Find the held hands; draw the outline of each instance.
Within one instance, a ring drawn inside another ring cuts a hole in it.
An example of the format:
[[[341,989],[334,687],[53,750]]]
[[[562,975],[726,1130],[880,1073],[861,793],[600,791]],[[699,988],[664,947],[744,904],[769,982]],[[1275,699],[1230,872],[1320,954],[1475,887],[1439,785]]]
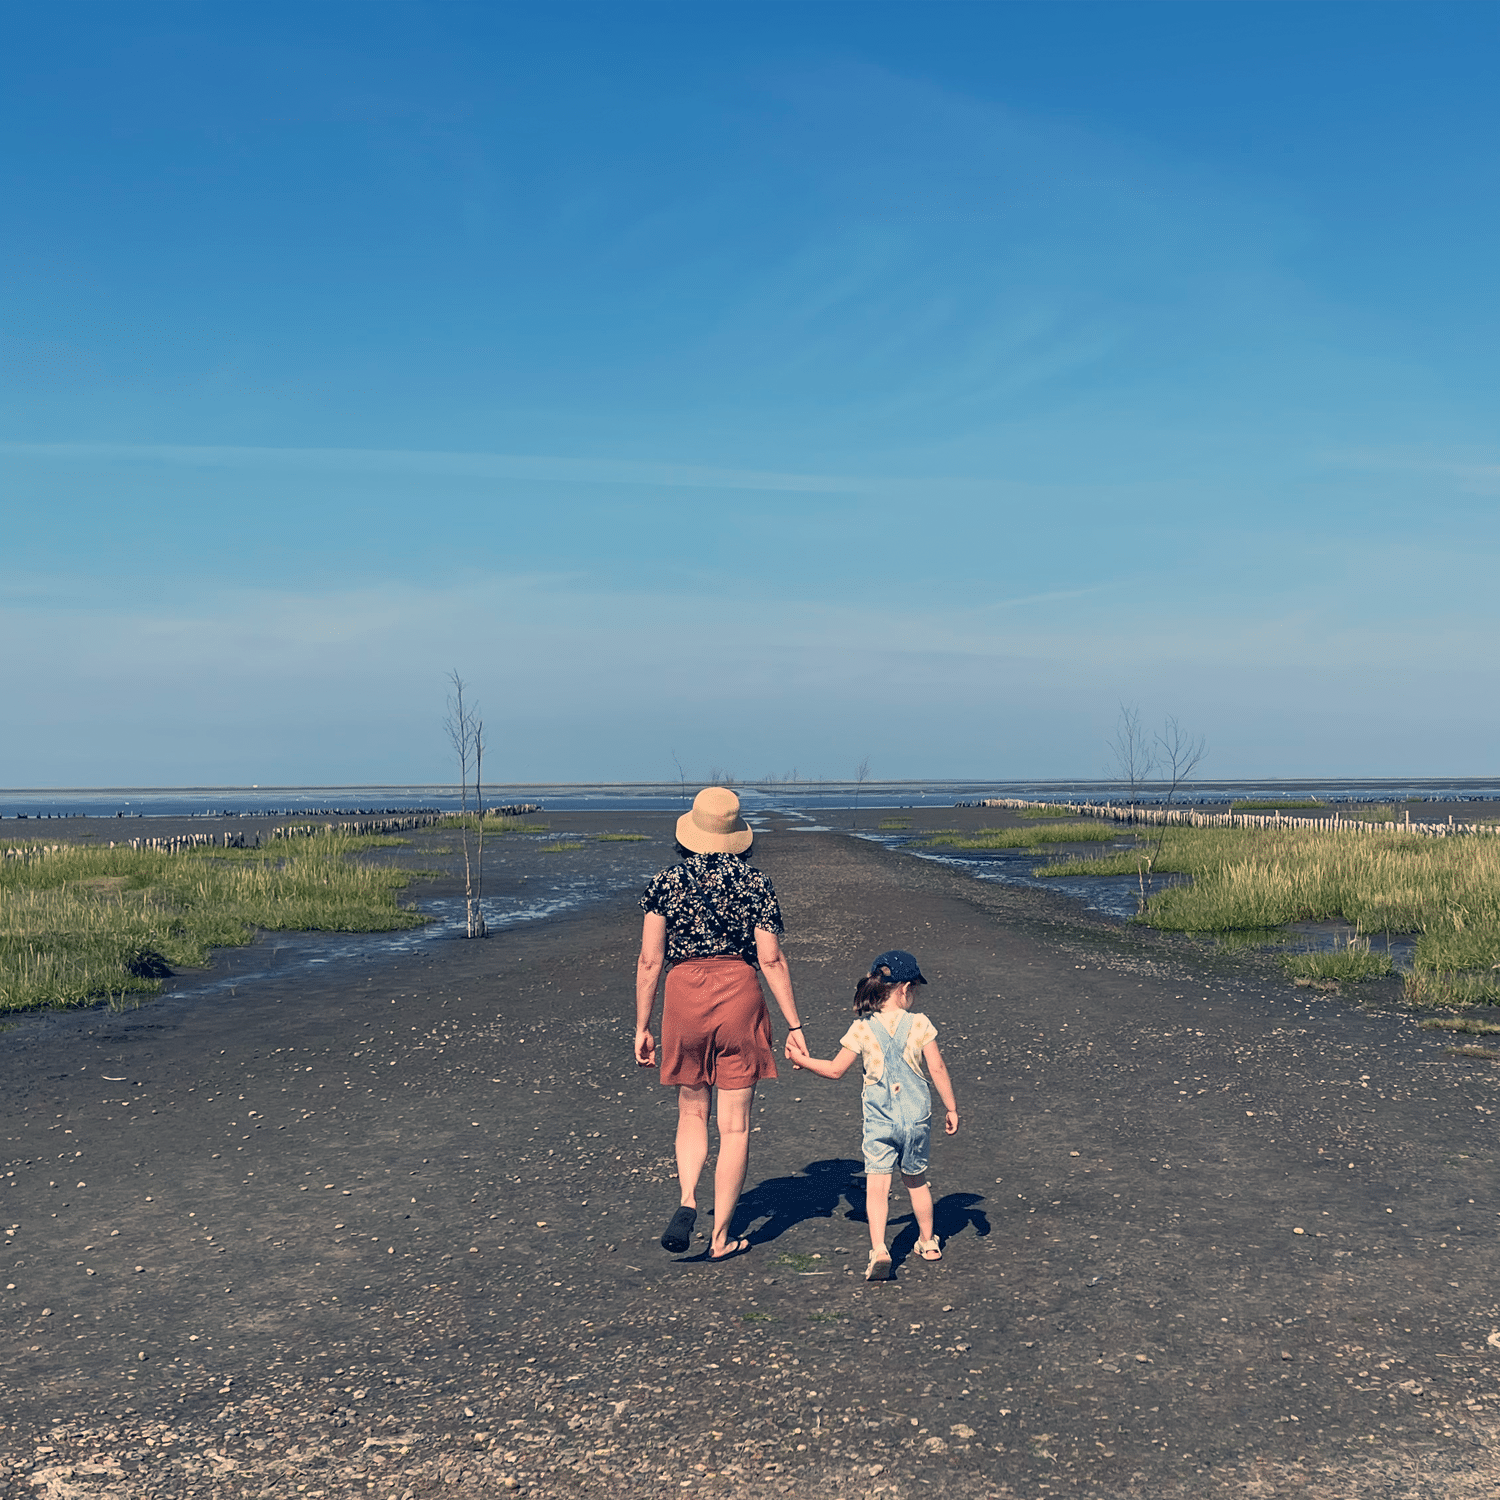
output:
[[[635,1034],[634,1050],[637,1063],[643,1067],[649,1067],[655,1065],[655,1046],[654,1039],[649,1029],[638,1029]]]
[[[802,1061],[810,1055],[805,1043],[803,1030],[799,1029],[789,1032],[786,1040],[784,1053],[785,1057],[793,1063],[794,1069],[801,1069]]]

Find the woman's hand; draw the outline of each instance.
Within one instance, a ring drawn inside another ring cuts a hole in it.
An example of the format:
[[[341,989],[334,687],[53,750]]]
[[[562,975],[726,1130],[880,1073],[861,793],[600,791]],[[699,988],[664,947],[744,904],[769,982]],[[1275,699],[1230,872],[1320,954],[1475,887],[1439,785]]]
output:
[[[636,1030],[635,1037],[634,1050],[637,1063],[644,1067],[654,1066],[655,1062],[655,1045],[653,1036],[649,1029],[641,1028]]]
[[[803,1030],[799,1028],[788,1032],[783,1055],[794,1064],[794,1068],[800,1068],[802,1060],[810,1055],[805,1043]]]

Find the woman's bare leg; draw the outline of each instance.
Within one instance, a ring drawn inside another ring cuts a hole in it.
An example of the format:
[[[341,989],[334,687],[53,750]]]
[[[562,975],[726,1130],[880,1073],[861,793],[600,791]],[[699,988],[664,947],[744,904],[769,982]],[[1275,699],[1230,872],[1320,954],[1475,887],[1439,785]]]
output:
[[[715,1221],[710,1250],[712,1256],[725,1254],[731,1221],[747,1175],[749,1120],[754,1094],[754,1086],[742,1089],[719,1089],[717,1110],[719,1146],[715,1175]]]
[[[708,1155],[708,1123],[711,1089],[707,1086],[679,1085],[679,1117],[676,1138],[676,1154],[682,1206],[695,1209],[697,1184]]]

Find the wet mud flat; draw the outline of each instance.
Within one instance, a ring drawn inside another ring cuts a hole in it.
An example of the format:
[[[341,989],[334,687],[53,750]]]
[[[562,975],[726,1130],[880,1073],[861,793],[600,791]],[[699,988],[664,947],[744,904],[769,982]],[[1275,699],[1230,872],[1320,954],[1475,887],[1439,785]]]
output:
[[[1494,1064],[1456,1056],[1408,1017],[1298,992],[1259,963],[1088,918],[1065,900],[991,884],[836,834],[795,834],[773,818],[756,857],[778,883],[799,999],[815,1051],[832,1052],[862,963],[889,945],[917,951],[965,1119],[961,1135],[935,1143],[933,1181],[946,1259],[928,1266],[910,1255],[915,1228],[893,1204],[897,1281],[865,1285],[857,1088],[783,1070],[758,1100],[750,1182],[737,1222],[754,1249],[723,1266],[663,1253],[655,1241],[672,1206],[672,1099],[628,1055],[637,912],[628,897],[471,943],[456,938],[257,978],[234,992],[18,1025],[0,1036],[0,1227],[5,1229],[0,1493],[57,1496],[755,1495],[896,1496],[1493,1495],[1500,1477]]]

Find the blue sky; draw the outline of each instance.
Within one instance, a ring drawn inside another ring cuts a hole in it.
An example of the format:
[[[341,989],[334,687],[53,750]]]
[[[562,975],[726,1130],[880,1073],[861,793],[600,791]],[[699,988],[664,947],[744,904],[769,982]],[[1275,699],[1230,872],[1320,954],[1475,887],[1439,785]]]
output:
[[[0,786],[348,783],[444,779],[444,676],[458,667],[483,703],[497,780],[654,779],[709,769],[847,777],[865,754],[876,776],[1098,777],[1121,701],[1207,735],[1213,776],[1478,775],[1495,771],[1500,369],[1494,247],[1500,243],[1500,8],[1492,5],[801,5],[115,4],[10,8],[0,71],[0,478],[3,512]]]

